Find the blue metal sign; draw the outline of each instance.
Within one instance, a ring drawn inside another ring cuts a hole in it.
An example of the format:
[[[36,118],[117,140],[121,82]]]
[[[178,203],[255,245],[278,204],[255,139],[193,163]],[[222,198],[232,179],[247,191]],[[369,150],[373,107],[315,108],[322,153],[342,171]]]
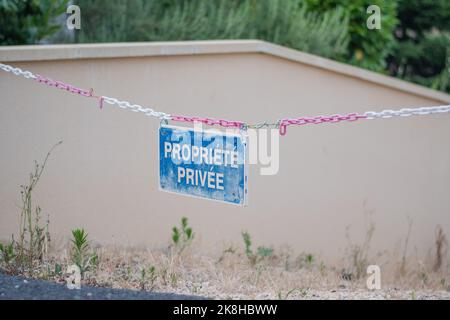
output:
[[[159,129],[160,151],[160,189],[164,191],[214,200],[239,205],[245,205],[247,192],[246,147],[247,143],[245,137],[240,134],[231,134],[214,130],[196,130],[192,128],[186,128],[164,125]]]

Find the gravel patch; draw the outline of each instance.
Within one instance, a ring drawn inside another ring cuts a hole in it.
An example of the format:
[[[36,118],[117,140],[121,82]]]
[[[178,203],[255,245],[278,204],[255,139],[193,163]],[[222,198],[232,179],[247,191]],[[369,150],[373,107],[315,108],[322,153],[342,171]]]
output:
[[[286,298],[286,293],[285,291],[280,299],[293,300],[450,300],[450,292],[446,291],[420,290],[420,291],[397,289],[376,290],[354,289],[337,289],[335,290],[315,290],[297,291],[291,292]],[[253,296],[239,295],[240,294],[225,296],[218,293],[215,298],[222,299],[234,299],[239,300],[243,299],[268,300],[278,300],[280,297],[270,292],[265,292]]]
[[[169,293],[159,293],[122,289],[117,289],[101,288],[84,286],[80,289],[68,289],[65,285],[46,281],[25,278],[17,276],[10,276],[0,273],[0,300],[198,300],[206,298],[187,295],[181,295]]]
[[[47,281],[26,278],[18,276],[10,276],[0,273],[0,300],[117,300],[200,300],[207,299],[206,297],[169,293],[160,293],[123,289],[115,289],[84,286],[79,290],[73,289],[68,289],[65,285]],[[446,291],[422,290],[416,291],[395,289],[379,290],[369,291],[371,290],[341,288],[334,290],[308,290],[297,292],[293,292],[289,296],[283,298],[301,300],[409,300],[413,299],[422,300],[450,300],[450,292]],[[254,296],[242,295],[237,294],[225,295],[218,293],[208,292],[218,299],[252,299],[261,300],[272,299],[276,300],[280,298],[271,293],[260,293]]]
[[[356,290],[342,289],[328,291],[312,290],[306,294],[305,298],[313,300],[390,300],[450,300],[450,293],[446,291],[442,291],[422,290],[418,291],[397,289],[377,290],[370,290],[358,289]]]

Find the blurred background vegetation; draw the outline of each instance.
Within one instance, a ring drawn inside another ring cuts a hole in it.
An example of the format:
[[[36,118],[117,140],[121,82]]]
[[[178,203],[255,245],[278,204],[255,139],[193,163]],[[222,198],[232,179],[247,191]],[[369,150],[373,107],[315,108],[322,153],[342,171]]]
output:
[[[450,93],[450,0],[69,0],[0,0],[0,45],[55,43],[84,43],[107,42],[196,40],[219,39],[260,39],[329,58],[400,78]],[[81,9],[81,30],[70,31],[65,27],[67,4],[77,4]],[[376,4],[381,8],[381,30],[369,30],[365,24],[369,15],[366,11],[368,6]]]

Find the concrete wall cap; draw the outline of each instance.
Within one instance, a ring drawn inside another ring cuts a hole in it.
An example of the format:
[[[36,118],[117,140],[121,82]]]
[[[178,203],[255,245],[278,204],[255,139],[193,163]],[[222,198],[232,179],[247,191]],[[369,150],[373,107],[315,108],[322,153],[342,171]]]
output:
[[[274,44],[257,40],[210,40],[206,41],[153,42],[124,43],[79,44],[47,45],[7,46],[0,47],[0,61],[4,63],[35,61],[70,60],[79,59],[93,59],[139,57],[223,54],[262,53],[319,68],[395,89],[450,104],[450,95],[418,85],[349,65]]]

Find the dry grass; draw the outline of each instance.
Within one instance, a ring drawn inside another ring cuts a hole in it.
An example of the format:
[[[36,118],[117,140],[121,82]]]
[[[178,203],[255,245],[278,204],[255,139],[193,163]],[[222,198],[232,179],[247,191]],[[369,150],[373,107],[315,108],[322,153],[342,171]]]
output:
[[[339,264],[325,264],[318,256],[308,252],[295,253],[290,247],[273,248],[261,247],[253,248],[250,235],[243,232],[243,243],[230,245],[225,247],[217,247],[214,254],[202,252],[200,240],[192,237],[183,242],[172,240],[172,244],[164,248],[126,248],[110,246],[94,246],[86,241],[86,258],[96,256],[96,263],[83,272],[83,285],[199,295],[219,299],[398,299],[428,299],[439,298],[450,299],[450,265],[447,259],[447,240],[442,228],[437,227],[435,237],[435,246],[427,257],[407,256],[407,249],[411,227],[410,223],[404,246],[400,254],[385,252],[374,256],[370,254],[371,240],[375,231],[374,223],[368,222],[366,230],[366,235],[361,243],[349,241],[345,256]],[[68,275],[63,272],[74,263],[73,254],[74,241],[72,241],[56,249],[55,244],[32,270],[12,269],[0,255],[0,268],[9,273],[65,283]],[[375,260],[380,267],[382,290],[376,291],[369,291],[366,286],[366,267]]]
[[[202,254],[194,242],[181,253],[173,248],[154,249],[140,248],[97,247],[98,261],[97,267],[84,273],[84,285],[200,295],[220,299],[310,299],[391,298],[414,299],[426,292],[434,296],[450,298],[450,294],[445,293],[450,289],[448,281],[450,273],[448,265],[442,263],[439,271],[434,271],[433,260],[428,265],[421,261],[403,261],[387,255],[386,260],[395,262],[382,265],[382,290],[372,294],[366,289],[365,276],[348,279],[342,277],[342,266],[329,266],[310,258],[311,254],[292,255],[292,250],[285,248],[276,249],[271,256],[262,258],[255,265],[249,261],[243,245],[229,247],[217,251],[218,255]],[[55,272],[55,265],[59,265],[63,271],[71,264],[69,250],[62,250],[51,254],[47,260],[32,274],[36,277],[65,283],[65,274]],[[406,265],[406,273],[401,276],[397,275],[400,263]]]
[[[385,252],[374,257],[370,255],[371,243],[376,227],[370,219],[373,212],[369,211],[363,243],[352,242],[347,228],[348,248],[341,264],[327,265],[311,252],[295,253],[289,247],[273,248],[261,246],[253,248],[250,233],[242,232],[243,243],[217,248],[214,255],[201,252],[201,246],[186,218],[182,219],[181,226],[172,228],[172,243],[166,248],[141,248],[101,247],[92,248],[84,230],[74,230],[72,241],[58,249],[49,247],[50,236],[47,229],[40,225],[40,207],[33,208],[31,195],[37,184],[50,154],[49,152],[42,165],[36,164],[28,185],[22,187],[23,207],[20,217],[19,239],[0,244],[0,268],[3,272],[65,283],[67,275],[63,272],[76,263],[82,271],[84,285],[200,295],[213,298],[230,299],[303,299],[400,298],[404,299],[427,298],[450,298],[450,270],[447,258],[447,239],[442,228],[438,225],[435,236],[435,247],[430,250],[430,255],[424,259],[412,258],[407,255],[412,223],[410,220],[402,254],[396,254]],[[377,261],[381,269],[382,291],[371,292],[366,289],[366,269],[371,261]]]
[[[216,256],[201,254],[193,248],[188,248],[181,254],[176,253],[173,249],[148,249],[104,247],[98,249],[99,263],[96,269],[85,273],[84,284],[117,288],[142,289],[164,292],[172,292],[190,294],[196,294],[215,298],[236,299],[247,298],[251,299],[268,297],[275,298],[288,296],[292,298],[296,294],[302,294],[311,288],[337,288],[341,280],[333,273],[315,266],[304,268],[295,265],[295,261],[286,266],[285,256],[283,252],[261,260],[255,265],[251,264],[243,250],[232,250],[226,249],[220,254]],[[149,277],[149,271],[143,275],[142,270],[154,270],[153,277]],[[66,267],[68,259],[64,258],[59,261]]]

